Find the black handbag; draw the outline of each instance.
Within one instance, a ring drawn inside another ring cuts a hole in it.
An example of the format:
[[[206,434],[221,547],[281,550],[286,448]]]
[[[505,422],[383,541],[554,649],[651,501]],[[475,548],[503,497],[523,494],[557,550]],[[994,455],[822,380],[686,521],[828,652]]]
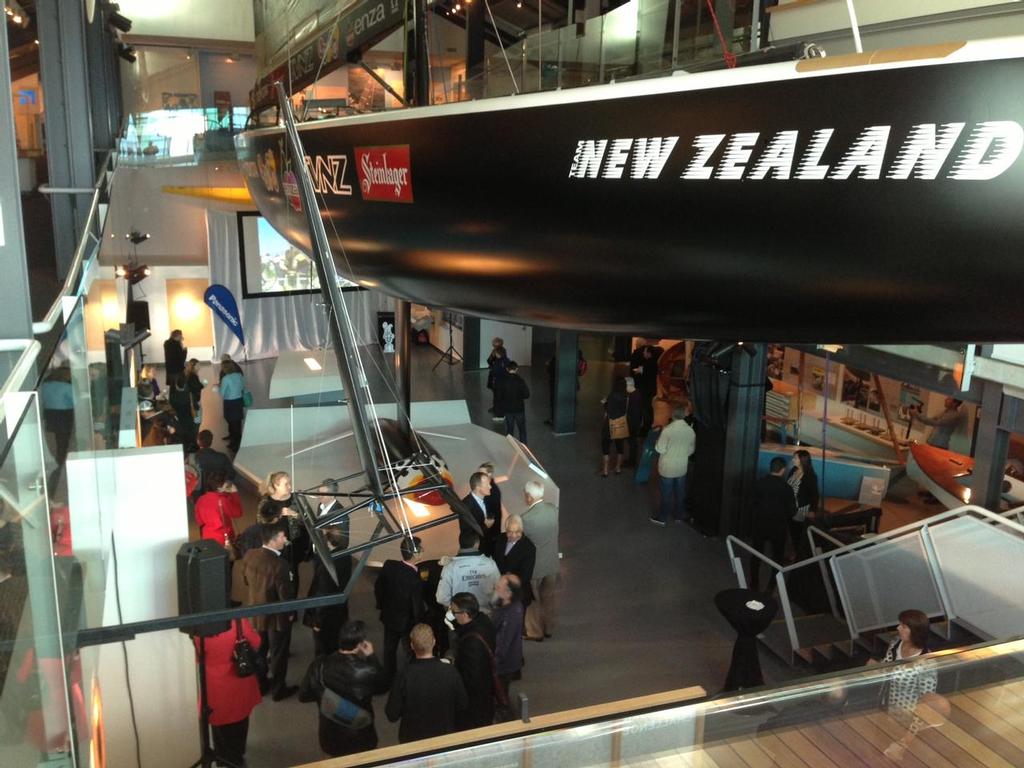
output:
[[[235,621],[236,638],[232,656],[232,661],[236,675],[241,678],[252,676],[258,672],[260,665],[259,657],[247,639],[243,636],[240,621]]]

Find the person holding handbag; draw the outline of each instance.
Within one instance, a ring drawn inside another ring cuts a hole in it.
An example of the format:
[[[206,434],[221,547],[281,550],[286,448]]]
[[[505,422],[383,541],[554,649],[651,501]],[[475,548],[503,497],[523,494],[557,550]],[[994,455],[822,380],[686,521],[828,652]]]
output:
[[[227,549],[232,560],[237,558],[235,547],[235,532],[232,520],[242,517],[242,507],[238,490],[227,478],[226,474],[223,470],[215,469],[208,472],[203,479],[207,486],[213,489],[201,495],[195,504],[195,517],[201,538],[215,541]]]
[[[602,443],[602,463],[600,473],[601,477],[608,477],[611,444],[614,440],[616,451],[615,473],[620,475],[624,458],[625,440],[629,434],[629,429],[627,421],[627,403],[626,382],[624,377],[615,378],[611,392],[603,401],[604,411],[601,439]]]
[[[207,701],[210,711],[209,721],[211,726],[214,748],[217,756],[236,766],[243,766],[251,711],[261,702],[258,677],[254,674],[242,678],[237,674],[233,658],[236,644],[240,638],[246,640],[253,650],[259,649],[261,638],[247,619],[234,620],[226,631],[206,638],[204,643]],[[200,638],[193,638],[198,654]]]

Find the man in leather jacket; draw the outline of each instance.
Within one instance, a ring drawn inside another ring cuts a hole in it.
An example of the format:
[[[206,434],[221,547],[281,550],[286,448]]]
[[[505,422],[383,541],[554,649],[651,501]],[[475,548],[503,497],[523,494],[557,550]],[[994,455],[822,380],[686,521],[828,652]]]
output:
[[[330,756],[339,756],[374,749],[379,741],[373,721],[373,710],[372,696],[386,692],[388,682],[383,666],[375,654],[372,644],[366,639],[366,624],[357,620],[348,622],[341,630],[338,651],[314,660],[301,683],[299,695],[300,701],[318,701],[326,687],[369,713],[372,722],[364,728],[355,730],[331,721],[318,712],[319,726],[318,731],[320,748]]]

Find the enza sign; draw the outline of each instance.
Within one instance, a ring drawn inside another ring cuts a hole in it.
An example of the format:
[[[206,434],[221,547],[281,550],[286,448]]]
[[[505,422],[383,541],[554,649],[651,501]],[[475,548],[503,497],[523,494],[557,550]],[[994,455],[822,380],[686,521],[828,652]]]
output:
[[[355,158],[360,190],[364,200],[372,201],[412,203],[413,199],[409,145],[400,146],[355,148]]]
[[[1000,176],[1016,162],[1024,148],[1024,129],[1017,121],[984,121],[970,126],[963,122],[914,124],[905,135],[894,135],[890,125],[879,125],[863,128],[852,143],[833,147],[833,127],[808,131],[789,130],[763,135],[759,132],[698,134],[681,149],[678,136],[578,140],[568,175],[572,179],[659,179],[673,155],[682,155],[681,180],[844,180],[849,179],[936,180],[945,168],[944,179],[986,181]]]

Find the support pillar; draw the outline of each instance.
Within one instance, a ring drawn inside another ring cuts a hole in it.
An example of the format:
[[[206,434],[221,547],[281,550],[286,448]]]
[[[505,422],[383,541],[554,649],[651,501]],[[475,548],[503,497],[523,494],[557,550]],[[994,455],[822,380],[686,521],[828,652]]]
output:
[[[577,374],[579,334],[575,332],[559,330],[556,335],[555,372],[551,399],[553,431],[557,434],[567,434],[575,432],[575,417],[577,390]]]
[[[745,535],[750,530],[753,489],[756,478],[758,454],[761,441],[766,375],[766,348],[764,344],[748,344],[734,348],[732,355],[729,389],[729,398],[723,464],[721,512],[719,530],[722,535],[730,534]],[[754,356],[744,350],[754,350]]]
[[[410,352],[411,318],[411,306],[409,301],[397,299],[395,315],[395,352],[394,361],[398,400],[397,417],[400,432],[407,437],[411,434],[411,366]]]
[[[976,434],[975,462],[971,480],[971,503],[995,511],[999,509],[1011,430],[1008,426],[1016,421],[1021,400],[1004,396],[1002,385],[996,382],[984,381],[981,412]]]
[[[478,99],[483,97],[483,77],[485,57],[484,19],[485,9],[483,0],[478,1],[464,6],[466,14],[466,69],[467,91],[471,99]]]
[[[0,36],[0,90],[5,96],[0,102],[0,269],[4,277],[4,299],[0,304],[0,339],[33,339],[31,310],[22,213],[17,164],[17,155],[9,61],[8,39],[5,31]],[[0,370],[5,379],[10,370]]]
[[[50,186],[67,188],[91,188],[95,182],[92,130],[90,124],[91,113],[89,71],[87,64],[84,14],[81,5],[60,0],[38,0],[36,7],[39,33],[41,78],[46,108],[46,149]],[[65,277],[72,261],[77,243],[83,232],[90,202],[86,196],[54,195],[50,199],[53,222],[53,231],[58,277]]]
[[[120,88],[119,69],[116,64],[112,41],[105,25],[105,17],[103,13],[96,13],[92,23],[87,25],[85,31],[86,52],[90,90],[91,123],[95,150],[104,151],[113,148],[115,139],[120,129]]]
[[[426,106],[430,104],[430,75],[428,57],[426,20],[427,8],[427,0],[410,0],[407,7],[406,44],[405,96],[407,102],[414,106]]]

